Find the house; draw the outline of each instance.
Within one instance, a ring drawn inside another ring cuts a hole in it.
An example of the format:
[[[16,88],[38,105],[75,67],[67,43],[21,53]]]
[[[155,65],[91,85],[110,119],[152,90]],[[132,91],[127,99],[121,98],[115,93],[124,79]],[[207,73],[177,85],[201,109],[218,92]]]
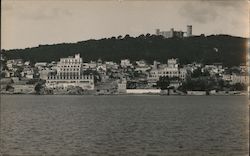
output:
[[[246,75],[238,74],[232,73],[234,74],[223,74],[222,76],[222,80],[227,81],[228,81],[232,84],[238,83],[242,83],[247,84],[248,82],[247,76]]]
[[[6,79],[7,78],[14,77],[15,76],[15,72],[13,71],[6,70],[2,72],[6,73],[5,74]]]
[[[123,78],[119,80],[118,83],[118,88],[117,89],[118,93],[126,93],[127,83],[126,79],[124,78]]]
[[[85,70],[89,69],[94,70],[96,70],[97,66],[97,63],[95,61],[91,61],[88,63],[83,63],[82,65],[82,69]]]
[[[136,61],[136,65],[140,67],[144,67],[147,66],[146,61],[144,60],[138,60],[140,61]]]
[[[132,64],[131,64],[129,59],[125,59],[121,60],[121,63],[120,64],[122,68],[126,68],[132,66]]]

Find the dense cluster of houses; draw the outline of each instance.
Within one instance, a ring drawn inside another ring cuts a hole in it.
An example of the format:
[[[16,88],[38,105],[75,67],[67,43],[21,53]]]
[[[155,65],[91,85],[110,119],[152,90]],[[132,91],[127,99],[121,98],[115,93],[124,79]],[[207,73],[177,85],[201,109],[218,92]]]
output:
[[[132,92],[132,89],[142,92],[142,93],[147,90],[153,92],[158,92],[157,83],[161,77],[166,77],[170,78],[170,83],[169,85],[176,89],[184,82],[186,81],[195,70],[199,69],[203,72],[208,72],[210,77],[216,77],[231,84],[241,83],[245,84],[248,82],[246,74],[248,68],[244,65],[230,68],[224,67],[220,64],[203,65],[199,63],[195,63],[183,65],[180,65],[179,60],[174,58],[166,60],[167,64],[155,61],[151,65],[144,60],[140,60],[132,62],[128,59],[123,59],[118,63],[111,61],[103,61],[100,59],[96,61],[84,62],[78,53],[76,55],[65,58],[61,58],[58,62],[53,61],[49,63],[47,62],[40,62],[32,63],[29,61],[24,61],[21,59],[6,60],[1,57],[1,93],[35,93],[38,89],[37,84],[41,84],[43,91],[49,91],[49,93],[66,93],[73,90],[79,89],[83,92],[88,92],[102,94],[108,94]]]

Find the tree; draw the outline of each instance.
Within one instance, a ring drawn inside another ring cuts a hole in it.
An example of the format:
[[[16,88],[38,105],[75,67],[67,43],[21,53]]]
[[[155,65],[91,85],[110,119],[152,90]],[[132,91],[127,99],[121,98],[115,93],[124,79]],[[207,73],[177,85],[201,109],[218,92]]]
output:
[[[126,34],[124,38],[124,39],[128,39],[131,38],[129,34]]]
[[[197,78],[202,76],[202,72],[200,67],[196,69],[195,69],[191,75],[192,78]]]
[[[14,89],[14,87],[8,84],[6,87],[6,91],[13,91]]]
[[[237,83],[233,85],[232,88],[233,90],[238,91],[243,91],[247,89],[247,86],[245,84],[241,83]]]
[[[162,90],[164,90],[168,89],[169,85],[170,85],[170,81],[168,76],[161,76],[159,79],[159,81],[157,81],[157,87],[158,87]]]
[[[101,77],[99,73],[97,71],[89,69],[86,70],[82,72],[84,73],[82,74],[87,75],[93,75],[94,77],[94,83],[96,83],[101,81]]]
[[[142,35],[141,37],[128,37],[128,39],[124,39],[120,36],[115,39],[110,39],[88,40],[75,43],[64,43],[60,44],[44,45],[37,47],[21,49],[15,49],[3,51],[1,54],[7,59],[13,59],[20,58],[24,60],[30,60],[31,63],[43,61],[49,62],[54,61],[58,61],[60,58],[74,55],[77,50],[85,61],[96,60],[100,57],[105,61],[112,60],[118,63],[123,58],[128,58],[132,61],[140,59],[144,59],[150,62],[154,60],[158,60],[162,62],[167,58],[175,57],[179,58],[182,64],[187,64],[195,61],[196,62],[211,64],[212,63],[219,62],[228,67],[237,66],[245,62],[246,50],[244,45],[247,41],[247,38],[236,37],[225,35],[217,35],[202,37],[197,36],[193,37],[178,39],[180,38],[163,38],[163,36],[159,36],[147,34],[144,39]],[[213,50],[216,46],[220,49],[220,53]]]
[[[122,39],[122,36],[120,34],[117,38],[118,40]]]
[[[40,94],[43,88],[43,85],[41,83],[37,83],[34,89],[35,89],[36,94]]]
[[[6,73],[5,72],[1,72],[0,77],[0,78],[4,78],[6,75]]]

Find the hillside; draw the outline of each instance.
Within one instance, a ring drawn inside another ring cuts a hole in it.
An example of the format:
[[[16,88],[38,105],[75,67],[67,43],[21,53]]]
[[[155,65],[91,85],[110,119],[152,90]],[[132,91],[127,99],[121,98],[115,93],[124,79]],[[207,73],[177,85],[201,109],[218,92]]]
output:
[[[119,62],[120,59],[128,58],[132,60],[136,60],[143,59],[151,63],[154,59],[165,63],[168,58],[179,58],[182,63],[190,63],[194,61],[205,63],[213,63],[222,62],[226,66],[231,66],[238,65],[245,62],[246,47],[247,39],[245,38],[236,37],[225,35],[197,36],[182,39],[174,38],[165,39],[160,36],[152,35],[146,34],[148,35],[141,35],[137,37],[131,37],[128,35],[122,38],[121,36],[96,40],[90,40],[73,43],[66,43],[50,45],[40,45],[37,47],[21,49],[6,50],[2,50],[2,55],[8,59],[21,58],[25,60],[31,60],[32,62],[45,61],[49,62],[54,60],[58,61],[60,57],[65,57],[79,53],[85,62],[92,60],[96,60],[100,58],[105,61],[112,61]]]

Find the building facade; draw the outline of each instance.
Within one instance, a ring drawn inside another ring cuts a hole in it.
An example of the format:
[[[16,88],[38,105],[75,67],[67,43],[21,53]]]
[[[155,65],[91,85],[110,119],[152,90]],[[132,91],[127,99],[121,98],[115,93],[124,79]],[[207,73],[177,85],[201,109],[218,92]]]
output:
[[[174,28],[171,28],[170,31],[161,31],[160,29],[156,29],[156,35],[160,35],[164,37],[165,38],[170,38],[174,37],[183,38],[185,33],[186,37],[191,37],[192,35],[192,25],[187,25],[187,30],[186,32],[180,31],[175,31]]]
[[[120,64],[122,68],[125,68],[131,66],[133,65],[131,64],[129,59],[125,59],[121,60],[121,63]]]
[[[192,25],[187,25],[187,31],[186,35],[187,37],[191,37],[192,35]]]
[[[176,77],[182,79],[180,80],[185,80],[187,74],[187,70],[183,68],[179,68],[178,60],[176,59],[169,59],[168,62],[169,63],[165,66],[160,67],[156,68],[153,68],[150,72],[148,76],[148,81],[152,83],[154,83],[158,81],[160,77],[167,76],[170,78]]]
[[[83,89],[89,90],[93,90],[94,88],[94,76],[92,75],[85,75],[83,74],[82,65],[82,59],[79,54],[76,54],[75,57],[61,58],[57,65],[56,70],[57,68],[57,73],[54,75],[49,75],[46,81],[46,87],[49,88],[54,89],[58,88],[63,89],[70,87],[80,87]]]
[[[180,31],[175,31],[174,28],[171,28],[170,31],[160,31],[160,29],[156,29],[156,35],[160,35],[164,37],[165,38],[169,38],[176,37],[183,38],[184,34],[184,32]]]

